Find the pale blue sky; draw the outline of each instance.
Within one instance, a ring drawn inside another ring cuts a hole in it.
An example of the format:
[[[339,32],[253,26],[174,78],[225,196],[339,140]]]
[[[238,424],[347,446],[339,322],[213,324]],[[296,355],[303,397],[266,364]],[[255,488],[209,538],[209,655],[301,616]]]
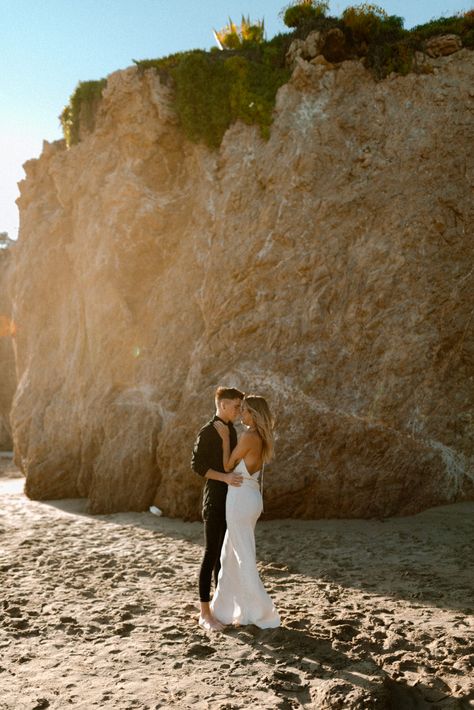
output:
[[[162,0],[0,0],[0,232],[7,231],[13,239],[17,236],[18,216],[14,202],[18,194],[16,183],[23,178],[22,164],[28,159],[40,155],[43,139],[50,141],[62,138],[58,116],[78,82],[105,77],[110,72],[132,65],[132,59],[154,58],[190,48],[210,48],[214,44],[212,28],[222,28],[230,17],[237,22],[244,13],[254,19],[264,18],[268,37],[286,30],[278,14],[288,0],[181,0],[177,2]],[[472,7],[472,0],[388,0],[379,3],[390,13],[403,16],[407,28],[442,15],[451,15]],[[329,14],[338,15],[350,4],[358,4],[358,0],[347,2],[332,0]]]

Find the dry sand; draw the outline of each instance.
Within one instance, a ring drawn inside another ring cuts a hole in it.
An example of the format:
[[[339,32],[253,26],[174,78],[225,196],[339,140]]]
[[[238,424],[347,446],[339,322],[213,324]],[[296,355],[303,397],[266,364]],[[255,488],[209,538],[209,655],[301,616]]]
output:
[[[473,585],[474,503],[464,503],[432,509],[416,516],[384,520],[268,521],[257,525],[257,549],[262,576],[280,611],[283,627],[272,631],[245,627],[210,636],[197,627],[196,580],[202,549],[202,525],[135,513],[91,517],[85,514],[84,500],[33,502],[24,497],[18,471],[4,461],[0,481],[2,500],[0,519],[0,610],[2,625],[0,640],[0,709],[85,708],[151,709],[160,708],[230,709],[239,708],[474,708]]]

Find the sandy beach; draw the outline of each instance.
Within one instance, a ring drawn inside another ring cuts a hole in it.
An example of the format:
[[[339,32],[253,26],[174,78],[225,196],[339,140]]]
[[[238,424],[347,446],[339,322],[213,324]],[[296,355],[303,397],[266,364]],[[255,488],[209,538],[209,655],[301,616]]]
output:
[[[36,503],[23,496],[23,478],[8,460],[3,459],[0,481],[1,606],[0,709],[29,710],[76,708],[156,709],[161,708],[232,709],[243,708],[474,708],[474,601],[472,564],[474,557],[474,503],[463,503],[431,509],[415,516],[382,520],[263,521],[257,525],[257,549],[261,575],[282,616],[282,628],[262,631],[254,627],[234,628],[209,636],[197,626],[197,574],[202,551],[202,525],[140,513],[88,516],[83,499]]]

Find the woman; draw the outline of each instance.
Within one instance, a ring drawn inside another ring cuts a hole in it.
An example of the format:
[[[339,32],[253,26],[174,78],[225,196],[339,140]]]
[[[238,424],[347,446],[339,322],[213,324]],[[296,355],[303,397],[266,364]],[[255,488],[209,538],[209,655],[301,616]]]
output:
[[[230,449],[228,427],[217,421],[214,425],[223,441],[223,463],[225,471],[233,471],[242,475],[242,486],[229,486],[226,502],[227,531],[224,540],[221,557],[221,568],[218,579],[218,584],[210,606],[214,617],[222,623],[240,625],[253,624],[261,628],[274,628],[280,625],[280,618],[271,599],[265,590],[257,570],[254,531],[256,522],[263,510],[259,481],[262,475],[264,464],[273,457],[273,420],[267,403],[262,396],[246,396],[242,403],[242,422],[246,428],[232,453]]]

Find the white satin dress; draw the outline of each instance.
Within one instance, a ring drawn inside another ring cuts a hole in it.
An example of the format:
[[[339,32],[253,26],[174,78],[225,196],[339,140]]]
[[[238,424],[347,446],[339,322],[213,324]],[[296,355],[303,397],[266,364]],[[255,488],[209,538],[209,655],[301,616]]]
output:
[[[227,529],[221,553],[221,567],[215,592],[210,606],[215,617],[224,624],[246,625],[253,624],[261,628],[277,628],[280,624],[280,617],[260,578],[257,568],[254,530],[257,521],[263,510],[263,506],[259,483],[260,471],[249,474],[243,458],[233,471],[242,474],[243,479],[241,487],[229,486],[226,501],[226,513]]]

